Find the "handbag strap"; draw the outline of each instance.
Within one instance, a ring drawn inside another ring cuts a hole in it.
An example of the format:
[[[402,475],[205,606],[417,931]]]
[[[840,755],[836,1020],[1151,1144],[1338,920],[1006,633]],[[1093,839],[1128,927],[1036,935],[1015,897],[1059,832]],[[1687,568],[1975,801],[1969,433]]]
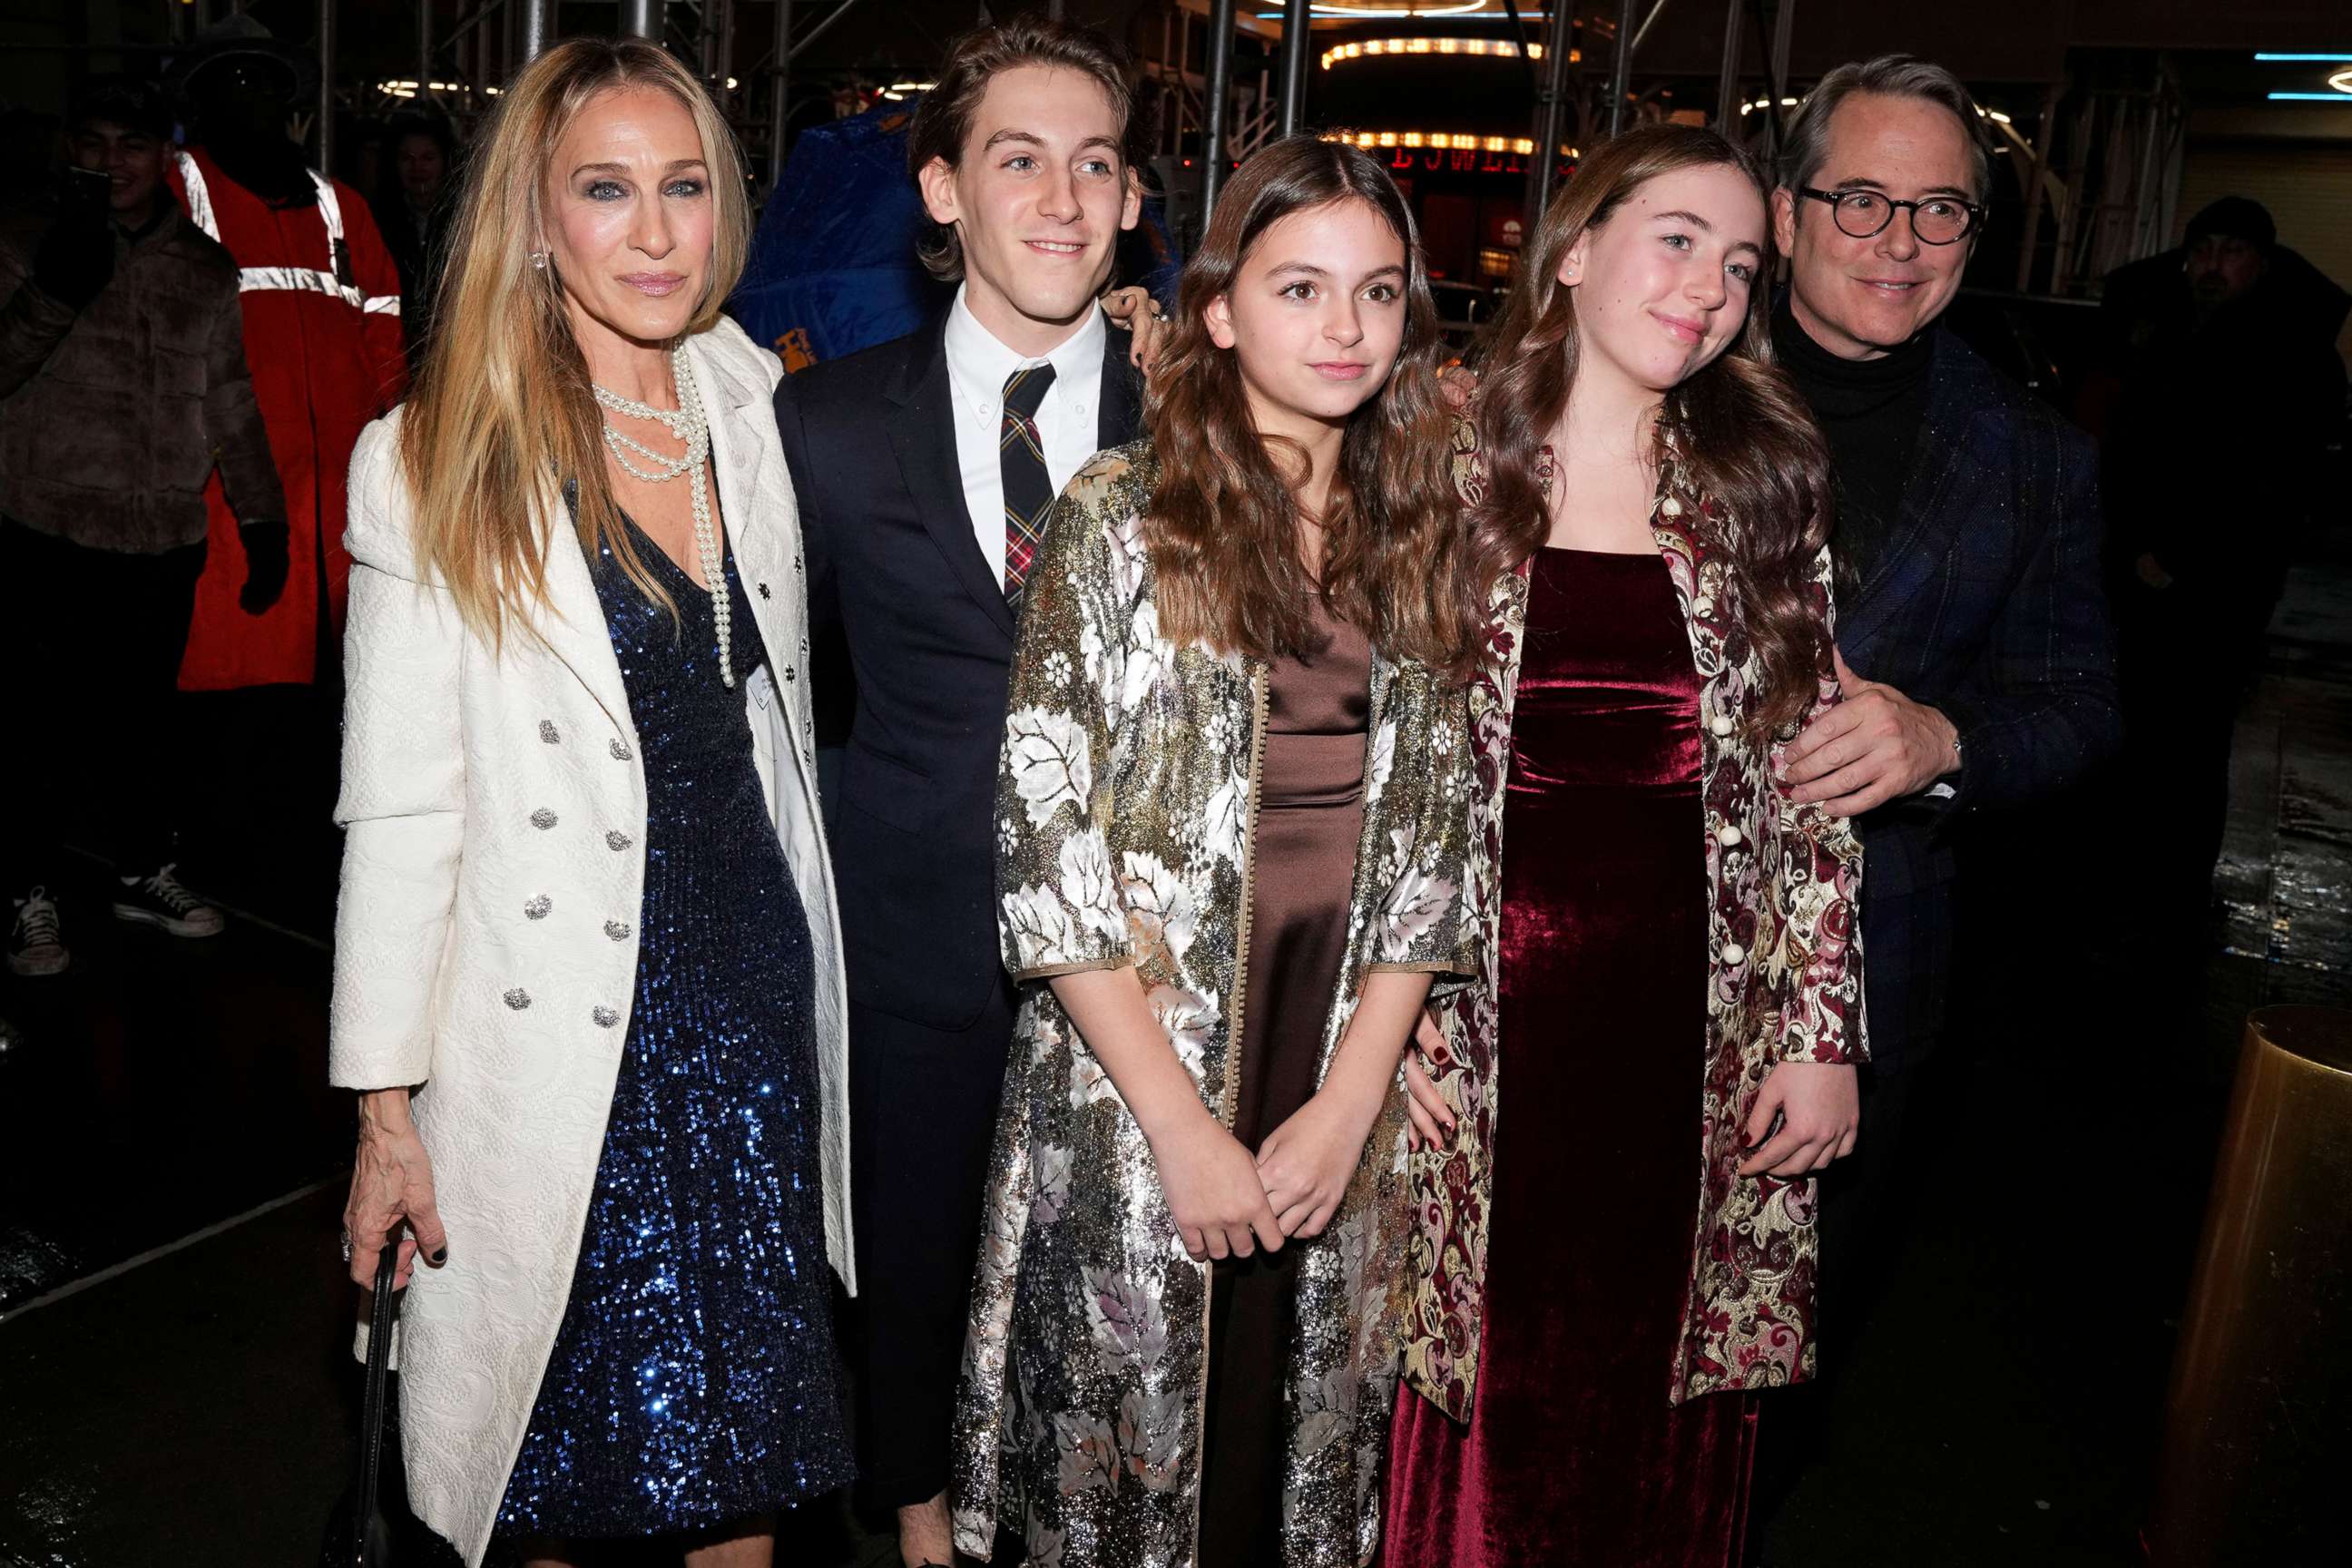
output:
[[[378,1514],[378,1483],[386,1422],[387,1379],[397,1307],[394,1286],[397,1273],[400,1231],[396,1226],[381,1248],[372,1300],[371,1327],[357,1474],[353,1489],[352,1534],[349,1562],[356,1568],[365,1563],[369,1526]]]

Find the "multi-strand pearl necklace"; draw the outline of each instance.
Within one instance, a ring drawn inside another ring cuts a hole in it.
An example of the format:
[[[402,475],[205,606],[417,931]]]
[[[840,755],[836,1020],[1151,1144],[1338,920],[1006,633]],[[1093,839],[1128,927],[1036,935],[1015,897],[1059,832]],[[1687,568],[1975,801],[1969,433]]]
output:
[[[709,425],[683,349],[672,352],[673,379],[680,407],[675,411],[658,409],[593,385],[596,401],[606,409],[638,419],[659,422],[686,447],[676,458],[661,455],[615,428],[609,419],[603,426],[604,439],[622,470],[642,481],[658,483],[687,476],[689,479],[696,545],[712,599],[719,668],[723,683],[731,689],[730,597],[724,577],[718,537],[709,503],[707,468],[709,447]],[[650,470],[638,468],[629,459],[632,452],[655,465]]]

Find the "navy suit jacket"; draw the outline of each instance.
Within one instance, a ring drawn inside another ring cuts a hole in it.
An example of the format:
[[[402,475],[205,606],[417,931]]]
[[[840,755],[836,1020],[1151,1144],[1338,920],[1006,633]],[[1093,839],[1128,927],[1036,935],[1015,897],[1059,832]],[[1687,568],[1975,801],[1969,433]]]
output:
[[[1873,1062],[1890,1071],[1930,1049],[1942,1026],[1951,945],[1952,822],[1963,811],[2029,803],[2065,787],[2118,745],[2121,732],[2111,632],[2102,576],[2097,449],[2088,437],[1994,369],[1948,328],[1936,327],[1926,421],[1894,525],[1874,569],[1839,605],[1837,644],[1852,669],[1943,711],[1959,731],[1964,763],[1949,798],[1913,796],[1868,812],[1858,824],[1865,850],[1863,921],[1865,995]]]
[[[994,793],[1016,621],[975,536],[961,481],[941,317],[908,336],[786,376],[773,396],[780,434],[796,492],[805,545],[813,645],[845,644],[856,688],[833,837],[850,1000],[943,1032],[971,1027],[992,998],[1010,1003],[1011,984],[1000,958],[994,890]],[[1100,447],[1125,445],[1139,433],[1140,394],[1125,332],[1112,331],[1106,348],[1097,431]]]

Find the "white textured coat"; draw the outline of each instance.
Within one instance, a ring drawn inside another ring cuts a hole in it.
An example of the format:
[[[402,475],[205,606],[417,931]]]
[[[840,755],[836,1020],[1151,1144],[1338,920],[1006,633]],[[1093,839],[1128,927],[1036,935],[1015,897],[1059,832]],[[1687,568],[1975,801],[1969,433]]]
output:
[[[417,1269],[403,1306],[401,1358],[407,1485],[417,1515],[479,1563],[564,1311],[629,1020],[636,973],[647,799],[643,760],[619,667],[585,558],[567,528],[551,542],[538,637],[509,632],[502,654],[462,627],[446,588],[418,581],[394,414],[371,426],[356,446],[350,482],[351,577],[343,780],[336,817],[348,828],[337,925],[330,1061],[332,1082],[357,1089],[409,1085],[449,1239],[446,1267]],[[804,576],[794,498],[770,409],[780,363],[725,321],[690,341],[687,355],[709,418],[720,513],[770,660],[744,692],[760,773],[814,941],[825,1237],[833,1268],[852,1289],[845,1046],[838,920],[818,804],[808,698]]]

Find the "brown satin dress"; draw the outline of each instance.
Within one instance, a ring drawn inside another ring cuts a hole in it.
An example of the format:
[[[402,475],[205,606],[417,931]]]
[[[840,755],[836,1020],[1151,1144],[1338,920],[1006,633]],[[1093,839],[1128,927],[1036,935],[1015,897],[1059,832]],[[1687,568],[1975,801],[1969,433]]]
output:
[[[1253,1152],[1316,1091],[1322,1037],[1346,951],[1350,891],[1361,828],[1370,701],[1370,647],[1363,632],[1328,617],[1318,605],[1317,622],[1328,639],[1317,656],[1273,661],[1252,868],[1252,898],[1234,1135]],[[1295,1253],[1285,1250],[1214,1265],[1198,1568],[1244,1568],[1274,1561],[1281,1516],[1286,1359],[1293,1320]]]

